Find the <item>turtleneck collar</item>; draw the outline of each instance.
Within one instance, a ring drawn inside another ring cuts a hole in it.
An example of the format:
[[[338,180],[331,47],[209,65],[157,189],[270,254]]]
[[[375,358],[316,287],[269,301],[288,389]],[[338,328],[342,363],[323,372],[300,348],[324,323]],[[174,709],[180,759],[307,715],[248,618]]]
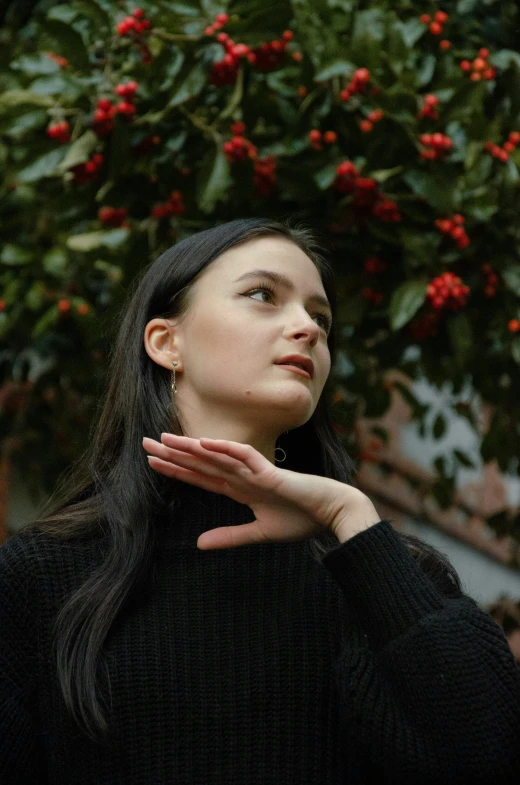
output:
[[[252,509],[248,506],[237,502],[226,495],[209,491],[188,483],[176,481],[172,490],[171,500],[162,512],[157,516],[156,527],[162,532],[167,531],[169,537],[175,540],[181,540],[195,543],[199,535],[205,531],[222,526],[236,525],[253,521],[255,517]]]

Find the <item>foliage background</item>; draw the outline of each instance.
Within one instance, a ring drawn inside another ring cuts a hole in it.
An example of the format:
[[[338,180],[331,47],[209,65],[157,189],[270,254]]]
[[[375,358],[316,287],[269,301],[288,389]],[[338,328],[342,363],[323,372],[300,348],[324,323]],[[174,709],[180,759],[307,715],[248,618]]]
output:
[[[461,0],[441,4],[408,0],[305,0],[144,2],[139,5],[151,26],[140,34],[119,35],[116,28],[137,6],[106,0],[3,4],[0,55],[0,159],[4,173],[0,196],[0,437],[3,456],[22,467],[31,488],[51,492],[60,473],[84,450],[103,385],[107,359],[125,289],[141,268],[178,239],[216,223],[250,215],[300,215],[332,242],[339,291],[340,353],[330,381],[336,424],[354,458],[359,456],[355,425],[358,418],[382,416],[391,401],[386,371],[397,367],[412,380],[422,374],[435,385],[451,384],[452,408],[478,429],[478,400],[492,404],[494,413],[480,446],[484,461],[496,460],[502,471],[520,474],[517,447],[520,425],[520,176],[520,147],[510,141],[520,129],[520,13],[515,0]],[[436,459],[435,499],[447,508],[455,491],[457,471],[472,460],[459,449]],[[121,102],[114,88],[131,80],[137,82],[132,115],[116,111],[111,131],[95,118],[98,99]],[[427,287],[445,273],[453,273],[467,289],[434,308]],[[207,28],[221,12],[230,15],[221,30],[244,48],[227,70],[221,65],[226,49]],[[428,406],[415,398],[406,385],[397,384],[426,438]],[[469,242],[461,245],[435,223],[462,215]],[[503,512],[489,521],[496,531],[520,537],[520,518]],[[450,138],[451,147],[428,159],[420,136],[437,133]],[[345,91],[359,68],[369,70],[369,81],[345,101]],[[484,46],[487,77],[473,79],[475,61]],[[418,17],[446,13],[440,34]],[[443,437],[447,419],[439,413],[431,424],[434,438]],[[48,125],[69,123],[62,140],[48,137]],[[437,96],[436,116],[422,116],[427,94]],[[356,167],[353,179],[338,176],[338,166],[348,160]],[[276,41],[270,58],[258,47]],[[469,72],[459,66],[464,59],[473,64]],[[242,137],[230,153],[232,137]]]

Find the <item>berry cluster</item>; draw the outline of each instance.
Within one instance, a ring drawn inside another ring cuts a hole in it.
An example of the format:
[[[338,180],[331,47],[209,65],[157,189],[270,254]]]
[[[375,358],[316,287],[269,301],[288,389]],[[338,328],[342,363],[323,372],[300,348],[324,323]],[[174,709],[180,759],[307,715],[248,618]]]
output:
[[[129,211],[125,208],[117,208],[109,206],[103,206],[98,211],[98,220],[105,225],[113,227],[130,226],[126,220]]]
[[[114,119],[117,113],[129,120],[133,119],[136,109],[133,100],[138,87],[137,82],[133,81],[128,81],[130,82],[118,84],[115,89],[116,94],[123,99],[114,106],[109,98],[102,98],[98,99],[93,119],[93,129],[100,138],[110,134],[114,127]]]
[[[360,121],[359,125],[360,129],[363,133],[367,133],[372,131],[374,123],[379,122],[384,116],[384,111],[381,109],[376,109],[368,113],[367,118]]]
[[[210,80],[215,86],[220,86],[235,83],[238,74],[240,59],[244,57],[261,72],[269,72],[281,65],[285,58],[287,44],[293,37],[292,31],[286,29],[279,40],[264,43],[252,50],[246,44],[233,41],[227,33],[222,32],[217,35],[217,41],[227,50],[222,60],[212,65]],[[215,24],[205,29],[207,35],[212,35],[215,30]],[[225,18],[226,14],[221,14],[220,17]]]
[[[424,102],[422,107],[417,114],[417,119],[421,119],[426,117],[432,119],[436,120],[440,117],[436,108],[439,103],[438,97],[433,94],[429,94],[424,97]]]
[[[265,73],[272,71],[281,65],[285,59],[287,45],[287,41],[292,39],[293,35],[292,31],[285,31],[282,35],[283,38],[264,43],[252,50],[252,55],[254,59],[250,59],[258,71]]]
[[[339,96],[342,101],[348,101],[352,95],[359,93],[363,93],[366,89],[371,77],[370,72],[367,68],[358,68],[355,72],[352,78],[346,87],[341,90]]]
[[[50,139],[54,139],[61,143],[67,143],[70,139],[70,127],[67,121],[64,120],[53,124],[50,124],[47,128],[46,132]]]
[[[508,140],[504,143],[502,147],[499,146],[490,141],[486,142],[483,149],[488,152],[495,158],[503,162],[507,161],[509,157],[509,153],[514,151],[520,142],[520,132],[514,131],[509,133]]]
[[[69,61],[65,58],[54,53],[55,52],[50,52],[46,54],[48,55],[47,56],[54,61],[61,67],[65,67],[69,65]]]
[[[275,188],[276,178],[276,160],[274,155],[270,154],[264,159],[256,159],[254,162],[254,169],[253,180],[256,190],[256,196],[270,196]]]
[[[123,20],[116,25],[116,31],[119,36],[141,36],[146,30],[150,29],[151,25],[150,21],[144,17],[144,13],[142,9],[136,8],[130,16],[126,16]]]
[[[420,143],[426,148],[419,153],[423,159],[430,160],[435,160],[442,159],[453,146],[453,142],[451,138],[440,133],[436,133],[432,134],[422,134],[420,137]]]
[[[434,337],[438,334],[439,318],[439,312],[435,310],[436,311],[428,311],[425,313],[417,315],[405,328],[407,333],[415,340],[423,340],[429,337]]]
[[[388,268],[388,263],[385,261],[374,255],[369,257],[364,261],[363,265],[363,269],[364,273],[370,275],[374,275],[379,274],[385,272]]]
[[[470,243],[469,238],[463,226],[465,219],[463,215],[459,214],[455,214],[450,217],[443,219],[436,219],[435,224],[440,231],[444,234],[448,234],[455,240],[458,247],[462,249],[467,247]]]
[[[215,20],[212,25],[207,26],[204,31],[205,35],[209,36],[214,34],[214,32],[221,29],[229,20],[229,15],[225,13],[221,13],[217,15]]]
[[[394,201],[386,199],[377,189],[377,182],[372,178],[359,177],[358,169],[351,161],[347,160],[339,164],[336,169],[336,178],[332,184],[333,188],[341,193],[353,193],[353,204],[358,207],[369,207],[373,216],[385,222],[399,222],[401,218],[397,205]]]
[[[243,161],[248,158],[256,159],[257,149],[248,139],[241,135],[235,135],[232,139],[224,143],[223,148],[227,160],[234,163]]]
[[[326,144],[334,144],[337,140],[337,135],[335,131],[330,130],[323,133],[317,129],[312,129],[308,135],[310,142],[312,146],[315,150],[322,150],[322,141]]]
[[[437,11],[434,15],[433,20],[430,15],[426,14],[422,14],[419,18],[422,23],[429,25],[429,30],[431,34],[437,36],[442,34],[443,30],[443,26],[448,20],[448,14],[442,11]]]
[[[495,296],[499,280],[498,276],[490,264],[483,264],[481,267],[481,271],[485,279],[484,294],[487,298],[491,298]]]
[[[185,212],[185,208],[182,194],[179,190],[171,191],[168,201],[164,203],[156,205],[152,208],[152,214],[155,218],[160,219],[175,214],[177,215]]]
[[[384,198],[381,194],[378,194],[379,200],[372,209],[373,216],[384,222],[396,223],[401,221],[401,215],[399,211],[397,203],[395,201]]]
[[[95,180],[99,169],[103,166],[104,158],[102,154],[96,152],[90,160],[85,163],[82,163],[72,167],[71,170],[73,172],[75,181],[79,184],[90,181]]]
[[[367,287],[362,290],[361,294],[364,300],[368,301],[377,306],[381,305],[384,299],[384,293]]]
[[[144,40],[143,35],[146,31],[150,29],[151,25],[150,21],[144,17],[144,13],[141,8],[136,8],[130,16],[126,16],[121,22],[116,25],[116,31],[119,36],[129,36],[134,44],[138,47],[142,61],[145,65],[151,62],[152,56],[149,48]]]
[[[490,66],[487,60],[490,54],[489,50],[486,48],[481,48],[478,53],[478,56],[473,61],[463,60],[459,64],[462,71],[466,73],[470,73],[470,79],[474,81],[480,81],[481,79],[490,80],[495,78],[496,72],[496,68]]]
[[[427,286],[426,297],[435,310],[439,310],[443,309],[453,311],[459,310],[466,305],[468,295],[470,291],[460,278],[451,272],[445,272],[437,277]]]

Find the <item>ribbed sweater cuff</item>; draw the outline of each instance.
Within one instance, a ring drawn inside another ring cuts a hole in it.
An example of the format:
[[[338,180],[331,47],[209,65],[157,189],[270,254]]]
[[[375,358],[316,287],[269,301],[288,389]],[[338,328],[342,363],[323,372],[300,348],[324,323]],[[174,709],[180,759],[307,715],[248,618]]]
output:
[[[322,563],[342,589],[349,607],[355,614],[364,631],[369,637],[374,647],[379,649],[404,632],[422,617],[446,606],[450,600],[441,594],[417,564],[398,533],[386,519],[365,529],[323,556]]]

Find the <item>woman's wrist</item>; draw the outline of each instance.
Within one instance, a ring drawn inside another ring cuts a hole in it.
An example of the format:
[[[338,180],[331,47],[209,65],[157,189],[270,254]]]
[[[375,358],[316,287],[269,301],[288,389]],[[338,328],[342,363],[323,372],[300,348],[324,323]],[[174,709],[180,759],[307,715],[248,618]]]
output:
[[[345,509],[345,512],[333,529],[333,533],[341,544],[346,542],[358,533],[367,529],[379,522],[381,518],[374,506],[366,496],[366,500],[363,504],[357,505],[353,508],[351,505]]]

